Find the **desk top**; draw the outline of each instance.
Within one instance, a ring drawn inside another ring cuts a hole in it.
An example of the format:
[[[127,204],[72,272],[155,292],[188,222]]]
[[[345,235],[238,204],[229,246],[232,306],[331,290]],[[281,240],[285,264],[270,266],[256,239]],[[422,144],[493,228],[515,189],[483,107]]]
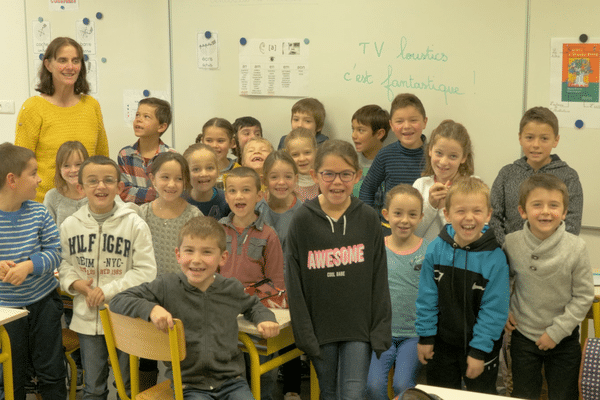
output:
[[[417,385],[416,388],[424,391],[427,393],[434,394],[441,397],[444,400],[455,400],[453,399],[462,400],[479,400],[506,399],[506,396],[492,395],[479,393],[438,387],[431,386],[425,385]]]
[[[0,307],[0,325],[3,325],[7,323],[26,316],[29,312],[28,310],[17,308],[4,307]]]
[[[291,320],[290,315],[288,309],[270,309],[274,313],[278,323],[281,330],[291,325]],[[251,322],[244,318],[244,316],[240,314],[238,317],[238,326],[240,331],[253,335],[260,336],[258,332],[257,328],[254,323]]]

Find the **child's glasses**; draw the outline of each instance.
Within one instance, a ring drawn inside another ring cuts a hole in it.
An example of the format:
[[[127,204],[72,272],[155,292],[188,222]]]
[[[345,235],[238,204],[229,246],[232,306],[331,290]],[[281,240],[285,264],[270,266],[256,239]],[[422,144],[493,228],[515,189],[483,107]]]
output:
[[[103,182],[105,186],[112,186],[116,184],[117,184],[117,179],[113,177],[107,177],[103,179],[102,180],[94,178],[89,178],[91,179],[86,180],[85,185],[89,187],[89,188],[93,188],[97,187],[100,183],[101,182]]]
[[[339,176],[341,181],[344,182],[348,182],[352,181],[356,174],[356,171],[347,170],[338,173],[331,171],[324,171],[319,173],[321,176],[323,181],[326,182],[333,182],[337,176]]]

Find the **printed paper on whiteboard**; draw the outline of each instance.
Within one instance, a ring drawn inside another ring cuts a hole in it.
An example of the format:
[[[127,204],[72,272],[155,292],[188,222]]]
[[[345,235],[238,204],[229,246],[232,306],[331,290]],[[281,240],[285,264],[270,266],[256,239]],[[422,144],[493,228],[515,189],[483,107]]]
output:
[[[218,69],[219,64],[218,53],[219,42],[218,40],[218,32],[211,32],[210,38],[207,38],[205,32],[199,32],[197,35],[197,49],[198,69]]]
[[[78,10],[78,0],[49,0],[49,10],[52,11],[71,11]]]
[[[95,25],[94,21],[88,21],[88,25],[84,24],[83,20],[77,20],[76,23],[76,41],[82,46],[84,54],[92,55],[96,54],[96,40]]]
[[[44,54],[48,45],[50,44],[51,40],[51,25],[49,21],[45,21],[39,22],[38,20],[34,20],[32,25],[33,29],[33,54]]]
[[[592,38],[586,43],[581,43],[575,38],[555,38],[551,40],[550,109],[557,115],[560,127],[574,127],[577,120],[585,121],[585,128],[600,128],[600,98],[599,94],[600,62],[600,38]]]
[[[304,97],[308,95],[309,73],[308,59],[309,55],[309,47],[301,39],[247,39],[247,43],[239,46],[239,94],[257,96],[279,96]]]

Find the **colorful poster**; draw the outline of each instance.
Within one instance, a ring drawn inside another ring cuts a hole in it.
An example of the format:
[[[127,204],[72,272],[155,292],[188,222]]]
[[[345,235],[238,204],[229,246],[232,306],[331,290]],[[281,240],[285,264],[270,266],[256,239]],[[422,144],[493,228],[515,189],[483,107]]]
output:
[[[563,50],[562,83],[561,100],[564,102],[599,102],[599,91],[600,47],[599,43],[563,43]]]

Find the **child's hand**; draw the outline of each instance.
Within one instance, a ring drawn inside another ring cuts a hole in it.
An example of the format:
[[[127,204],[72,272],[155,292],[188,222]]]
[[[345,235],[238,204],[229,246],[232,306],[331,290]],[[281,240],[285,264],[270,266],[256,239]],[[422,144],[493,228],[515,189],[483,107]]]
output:
[[[505,325],[505,331],[508,333],[512,332],[516,327],[517,323],[512,313],[509,313],[508,319]]]
[[[549,336],[546,332],[534,343],[538,346],[539,350],[545,351],[553,349],[556,345],[556,344]]]
[[[86,296],[85,294],[86,302],[87,306],[90,308],[96,307],[101,305],[104,303],[105,299],[104,293],[100,287],[96,287],[87,292]]]
[[[269,338],[277,336],[279,333],[279,324],[275,322],[269,321],[260,322],[257,326],[258,331],[264,339],[265,338]]]
[[[10,269],[16,265],[13,261],[9,260],[3,260],[5,261],[0,261],[0,279],[3,280]]]
[[[485,361],[476,359],[468,355],[467,360],[467,364],[466,377],[470,379],[474,379],[476,378],[483,372],[484,368],[484,362]]]
[[[156,304],[153,308],[150,315],[151,320],[156,327],[160,330],[164,332],[168,332],[167,328],[172,329],[174,326],[174,324],[172,316],[167,310],[160,306]]]
[[[435,345],[429,345],[417,344],[417,348],[419,361],[423,364],[427,364],[429,360],[433,358],[434,353],[433,349]]]
[[[448,190],[448,186],[441,183],[437,182],[430,188],[429,193],[429,202],[433,208],[439,209],[445,200]]]
[[[29,260],[16,264],[12,261],[12,266],[6,272],[2,281],[13,285],[18,286],[23,283],[26,278],[28,274],[33,272],[33,262],[30,260]]]

